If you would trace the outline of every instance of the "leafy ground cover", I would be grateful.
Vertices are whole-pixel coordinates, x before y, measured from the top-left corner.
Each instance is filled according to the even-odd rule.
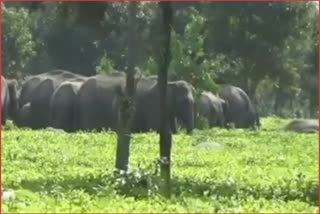
[[[213,129],[209,130],[196,130],[191,137],[182,133],[174,136],[173,159],[172,198],[164,198],[161,193],[161,182],[157,173],[156,161],[159,155],[158,135],[152,133],[134,135],[132,144],[130,161],[133,171],[120,179],[114,176],[114,167],[116,143],[116,135],[112,133],[79,133],[71,134],[49,131],[37,131],[13,129],[4,129],[2,133],[2,189],[15,191],[15,199],[2,202],[3,211],[11,212],[197,212],[318,212],[318,135],[289,133],[275,130],[287,121],[275,118],[262,119],[263,129],[258,131]],[[207,145],[220,145],[211,147]]]

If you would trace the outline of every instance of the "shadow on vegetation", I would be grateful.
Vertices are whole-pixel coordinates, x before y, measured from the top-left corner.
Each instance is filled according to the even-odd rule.
[[[209,197],[230,199],[233,198],[246,198],[250,197],[257,198],[265,198],[266,200],[275,199],[280,199],[284,201],[301,200],[313,206],[318,206],[318,185],[317,181],[311,180],[304,180],[301,178],[284,179],[280,180],[272,186],[255,186],[244,183],[238,183],[230,179],[214,182],[206,182],[187,179],[173,178],[171,181],[171,192],[173,196]],[[159,189],[155,188],[161,185],[161,180],[156,176],[143,172],[137,176],[136,172],[119,181],[119,177],[116,178],[113,174],[102,174],[94,177],[92,176],[66,178],[60,181],[48,180],[35,180],[31,181],[25,180],[20,183],[20,188],[27,189],[33,192],[45,192],[49,194],[54,194],[57,190],[65,192],[72,190],[81,190],[91,195],[100,196],[117,193],[126,196],[132,196],[137,199],[149,196],[152,194],[159,194]],[[294,187],[291,183],[295,182]]]
[[[274,199],[280,199],[284,201],[290,201],[297,200],[305,202],[313,206],[318,206],[318,185],[317,181],[313,181],[309,180],[304,182],[299,188],[290,188],[289,182],[290,184],[291,180],[287,179],[281,180],[278,185],[262,187],[263,186],[256,186],[245,184],[239,184],[232,180],[228,179],[222,181],[216,182],[208,182],[188,180],[176,179],[172,181],[172,194],[177,196],[186,195],[202,197],[229,198],[230,199],[235,197],[238,198],[245,198],[252,197],[256,199],[263,198],[267,200]]]

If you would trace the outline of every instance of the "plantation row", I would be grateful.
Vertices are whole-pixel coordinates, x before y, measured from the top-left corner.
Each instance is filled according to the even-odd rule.
[[[302,134],[278,131],[276,129],[289,121],[274,118],[262,118],[265,129],[257,131],[234,129],[228,130],[216,128],[203,131],[195,130],[193,135],[178,134],[173,136],[173,159],[172,197],[168,199],[161,195],[162,183],[158,174],[156,161],[159,155],[158,135],[153,133],[135,134],[132,139],[130,160],[132,171],[120,178],[113,175],[117,136],[114,132],[91,133],[78,132],[71,134],[46,130],[33,131],[26,129],[17,129],[8,125],[2,132],[2,188],[6,191],[14,190],[15,199],[3,202],[3,209],[7,212],[108,212],[201,212],[318,212],[318,134]]]

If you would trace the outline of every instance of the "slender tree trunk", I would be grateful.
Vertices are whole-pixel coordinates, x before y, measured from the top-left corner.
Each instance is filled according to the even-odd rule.
[[[248,95],[253,102],[256,107],[258,106],[258,102],[256,97],[256,93],[257,87],[259,83],[259,81],[255,80],[251,80],[251,83],[250,88],[248,94]]]
[[[318,93],[314,93],[316,94],[316,96],[312,93],[310,93],[309,104],[309,108],[310,118],[317,117],[318,115],[317,110],[318,112]]]
[[[161,108],[160,115],[161,120],[160,123],[160,156],[161,176],[165,182],[165,192],[166,196],[170,197],[170,191],[171,187],[170,183],[171,171],[171,157],[172,135],[171,130],[169,126],[168,112],[167,107],[167,88],[168,68],[170,64],[171,56],[170,47],[172,20],[172,15],[171,2],[159,2],[162,14],[162,38],[160,46],[160,60],[159,64],[158,79],[160,91],[160,104]]]
[[[116,168],[120,170],[127,170],[128,168],[130,149],[131,132],[130,128],[132,116],[133,116],[134,100],[135,83],[134,79],[135,71],[134,67],[135,61],[135,32],[136,20],[137,2],[130,2],[129,13],[129,18],[128,23],[129,27],[128,38],[128,68],[126,78],[126,90],[124,95],[121,99],[120,116],[120,121],[117,133],[118,135],[117,149],[116,156]]]
[[[274,113],[278,116],[280,116],[280,107],[282,102],[281,101],[281,92],[279,88],[278,90],[276,90],[275,102],[274,103]]]

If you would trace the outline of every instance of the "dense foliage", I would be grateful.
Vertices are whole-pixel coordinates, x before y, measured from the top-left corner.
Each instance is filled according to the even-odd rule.
[[[256,132],[240,130],[231,130],[215,129],[203,131],[196,131],[192,137],[184,134],[175,135],[173,149],[173,193],[171,198],[165,198],[159,192],[161,185],[154,162],[158,156],[158,134],[135,134],[133,138],[130,164],[136,169],[123,176],[118,176],[113,173],[117,137],[115,133],[79,133],[69,134],[42,130],[36,131],[11,129],[7,127],[2,133],[2,186],[5,191],[14,190],[16,195],[15,200],[3,202],[3,211],[18,212],[59,212],[97,212],[108,211],[127,212],[131,211],[140,212],[196,212],[232,211],[243,212],[318,212],[318,141],[317,134],[303,134],[287,133],[273,130],[288,122],[275,118],[263,119],[264,130]]]
[[[313,2],[202,2],[174,2],[173,6],[174,12],[173,40],[171,45],[173,54],[169,74],[171,79],[184,79],[192,83],[197,90],[206,90],[215,91],[218,83],[230,83],[241,87],[255,100],[262,115],[276,114],[280,116],[315,116],[317,112],[317,99],[318,41],[317,5]],[[4,3],[3,18],[3,74],[22,77],[29,74],[44,72],[50,69],[59,68],[87,75],[98,73],[107,73],[114,69],[126,70],[128,55],[128,44],[127,40],[129,15],[127,3],[119,2],[108,3],[98,2],[14,2]],[[159,9],[156,3],[144,2],[138,4],[137,19],[135,63],[143,73],[156,74],[158,69],[155,60],[159,38]]]

